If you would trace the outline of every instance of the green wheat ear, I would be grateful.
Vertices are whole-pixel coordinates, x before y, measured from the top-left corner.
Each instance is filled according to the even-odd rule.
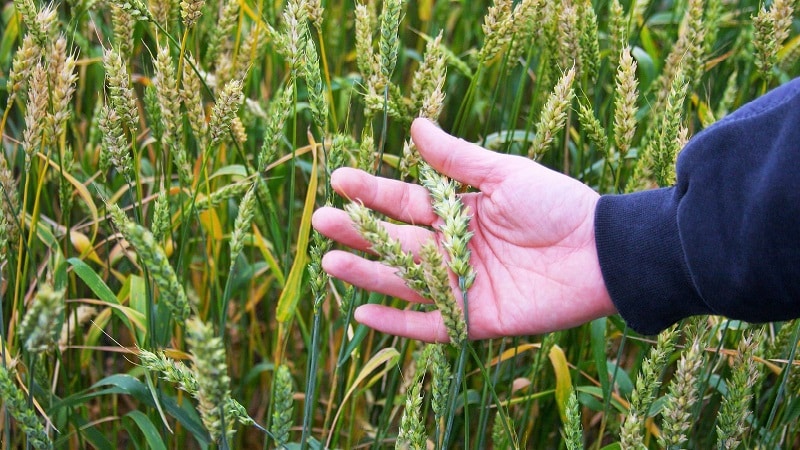
[[[14,419],[19,427],[26,435],[28,439],[28,443],[36,449],[49,449],[53,448],[52,442],[45,431],[43,424],[29,404],[26,394],[16,386],[8,369],[4,364],[0,364],[0,398],[2,398],[4,407]]]
[[[196,373],[184,364],[167,357],[162,350],[156,353],[141,349],[139,351],[139,358],[143,366],[148,370],[156,373],[158,377],[168,382],[175,384],[181,390],[194,397],[198,395],[199,388]],[[235,400],[229,397],[225,402],[225,417],[235,420],[243,425],[256,425],[255,421],[248,415],[246,409],[239,403]]]
[[[757,384],[760,374],[759,368],[754,359],[754,354],[759,344],[763,339],[763,334],[760,329],[746,335],[740,340],[736,353],[731,362],[732,373],[727,383],[728,390],[727,395],[723,398],[717,422],[717,448],[728,450],[738,448],[748,429],[748,418],[752,415],[751,402],[753,396],[752,387]]]
[[[49,284],[43,284],[36,294],[20,325],[18,332],[26,350],[33,353],[40,353],[51,349],[58,340],[60,336],[65,304],[64,300],[65,294],[65,289],[56,290]]]
[[[289,441],[289,434],[292,422],[294,406],[293,403],[293,385],[290,370],[286,365],[279,365],[275,372],[273,383],[273,407],[272,420],[270,428],[275,443],[278,447],[282,446]]]
[[[666,403],[662,412],[662,433],[659,439],[659,444],[666,448],[681,448],[688,440],[688,433],[692,428],[692,412],[697,401],[699,401],[699,384],[701,380],[698,376],[705,360],[704,343],[706,335],[705,328],[701,328],[701,321],[693,320],[691,326],[686,328],[687,341],[689,345],[688,350],[682,353],[673,379],[670,385]]]
[[[652,348],[642,365],[642,369],[637,377],[635,387],[632,394],[629,409],[621,428],[620,435],[620,442],[623,448],[643,448],[642,426],[661,384],[661,376],[670,356],[675,349],[676,341],[680,333],[674,326],[659,334],[656,346]]]
[[[416,376],[411,388],[407,391],[405,405],[401,420],[395,448],[400,449],[423,450],[427,450],[427,438],[425,428],[424,419],[422,415],[422,393],[423,380],[421,376]]]
[[[122,210],[117,205],[109,205],[109,212],[116,227],[127,241],[133,246],[140,258],[140,263],[146,266],[149,270],[154,282],[159,288],[160,298],[166,305],[178,323],[182,323],[189,317],[190,311],[189,302],[184,290],[168,260],[163,248],[159,245],[152,233],[143,227],[130,221]]]
[[[228,375],[226,360],[226,351],[221,338],[215,335],[212,327],[197,317],[194,317],[187,322],[187,342],[191,350],[194,367],[194,373],[197,384],[197,391],[198,409],[203,423],[214,441],[220,441],[225,433],[227,438],[234,432],[230,426],[232,422],[225,414],[225,405],[230,397],[230,379]]]
[[[581,420],[581,410],[575,390],[573,389],[570,393],[567,404],[566,413],[566,422],[564,425],[566,446],[568,450],[580,450],[584,448],[583,441],[583,432]]]

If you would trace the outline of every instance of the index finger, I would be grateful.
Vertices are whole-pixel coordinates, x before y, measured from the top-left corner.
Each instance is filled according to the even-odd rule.
[[[431,206],[429,194],[424,187],[386,178],[377,177],[357,169],[344,167],[334,171],[331,177],[331,186],[341,195],[348,199],[362,202],[365,206],[402,222],[420,225],[431,225],[438,219]]]

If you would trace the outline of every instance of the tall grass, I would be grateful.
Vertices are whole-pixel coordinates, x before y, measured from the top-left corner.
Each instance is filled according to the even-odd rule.
[[[711,316],[688,320],[654,340],[631,332],[617,316],[558,333],[469,343],[462,338],[470,320],[459,311],[445,281],[449,270],[458,276],[466,304],[471,279],[465,217],[454,193],[460,188],[424,165],[406,133],[413,117],[427,116],[459,136],[500,152],[528,156],[578,179],[602,193],[623,192],[673,183],[675,156],[687,139],[745,102],[800,74],[800,37],[795,2],[695,0],[658,2],[504,0],[482,2],[255,0],[178,1],[18,0],[3,3],[0,20],[0,132],[0,333],[2,337],[0,447],[5,448],[323,448],[679,448],[791,448],[800,445],[797,353],[800,322],[753,325]],[[398,300],[359,290],[326,276],[319,260],[332,243],[310,230],[310,214],[320,204],[344,205],[331,191],[327,175],[342,165],[419,183],[430,189],[445,223],[448,269],[432,247],[420,264],[398,252],[364,210],[350,208],[385,251],[381,254],[445,312],[454,345],[427,345],[374,332],[353,321],[353,307],[368,302],[405,306]]]

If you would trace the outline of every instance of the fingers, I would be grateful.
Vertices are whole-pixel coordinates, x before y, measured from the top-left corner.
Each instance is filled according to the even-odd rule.
[[[376,177],[359,170],[350,168],[340,168],[333,173],[331,179],[331,185],[339,194],[351,200],[361,201],[364,205],[402,222],[423,225],[431,225],[437,218],[430,205],[430,200],[426,189],[420,186],[385,178]]]
[[[434,168],[444,174],[464,184],[473,186],[490,195],[493,187],[500,183],[509,176],[510,171],[518,170],[520,161],[530,161],[523,158],[500,154],[452,136],[443,131],[427,119],[416,119],[411,126],[411,136],[423,158]]]
[[[322,267],[330,275],[364,289],[375,292],[417,303],[430,303],[409,287],[405,283],[396,273],[396,269],[374,261],[370,261],[348,252],[334,250],[326,254],[322,260]]]
[[[357,308],[354,313],[355,319],[360,323],[382,332],[390,334],[423,341],[440,343],[449,342],[449,338],[439,311],[424,312],[398,309],[376,304],[366,304]]]
[[[362,251],[369,251],[370,244],[362,238],[345,211],[330,207],[323,207],[314,212],[312,219],[312,223],[315,229],[327,237],[354,249]],[[392,237],[401,243],[401,247],[404,251],[417,254],[421,246],[434,238],[433,232],[421,227],[410,225],[399,225],[386,222],[382,222],[383,226]]]

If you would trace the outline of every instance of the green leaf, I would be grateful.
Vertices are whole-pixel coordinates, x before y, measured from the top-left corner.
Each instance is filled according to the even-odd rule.
[[[609,379],[607,367],[606,346],[606,334],[607,322],[605,318],[600,318],[592,321],[590,326],[591,328],[591,345],[592,353],[601,386],[604,392],[610,392],[609,387]]]
[[[155,425],[151,422],[149,417],[140,411],[132,411],[124,417],[131,419],[138,427],[143,434],[150,450],[166,450],[166,446],[163,441]]]
[[[210,179],[222,176],[232,176],[244,178],[248,177],[248,172],[245,166],[241,165],[229,165],[221,168],[214,172],[210,177]]]
[[[101,301],[93,302],[88,300],[84,300],[85,303],[93,303],[112,308],[115,313],[131,331],[136,332],[136,330],[143,332],[147,330],[147,320],[146,315],[130,307],[122,306],[119,300],[95,271],[85,263],[79,259],[73,257],[67,260],[75,272]]]
[[[632,56],[636,59],[640,78],[640,89],[644,91],[654,81],[658,74],[653,58],[644,50],[640,47],[636,46],[632,50]]]
[[[80,259],[74,257],[68,259],[67,262],[72,266],[74,271],[98,297],[101,300],[110,304],[119,304],[118,300],[111,290],[94,270]]]

